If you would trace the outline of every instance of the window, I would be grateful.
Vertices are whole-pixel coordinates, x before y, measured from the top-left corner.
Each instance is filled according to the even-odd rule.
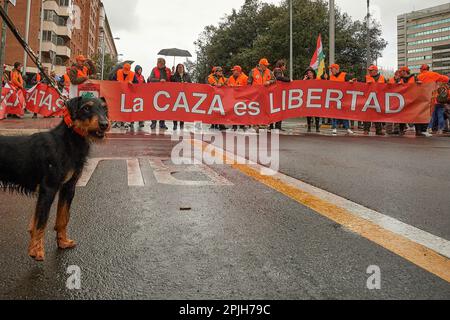
[[[422,56],[418,57],[408,58],[408,62],[418,61],[432,59],[432,56],[430,55],[428,56]]]
[[[419,24],[414,26],[410,26],[411,29],[415,29],[424,28],[432,26],[441,24],[448,23],[450,22],[450,18],[445,18],[447,19],[443,19],[431,22]]]
[[[59,6],[66,7],[68,7],[70,3],[70,0],[59,0],[58,2]]]
[[[450,40],[450,34],[449,36],[445,36],[441,37],[427,39],[411,42],[408,44],[411,46],[423,44],[428,43],[437,42],[441,41]]]
[[[424,48],[416,49],[408,50],[408,54],[416,53],[425,52],[432,51],[432,47],[428,47]]]
[[[408,38],[413,38],[427,35],[444,32],[450,31],[450,27],[445,27],[443,28],[442,28],[426,31],[413,34],[408,35]]]

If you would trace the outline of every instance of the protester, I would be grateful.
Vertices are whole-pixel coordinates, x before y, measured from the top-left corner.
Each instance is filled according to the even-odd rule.
[[[270,66],[269,62],[266,58],[262,58],[259,62],[258,66],[251,71],[249,75],[248,84],[251,85],[262,85],[267,87],[276,83],[276,79],[272,71],[268,67]],[[260,129],[266,126],[255,126],[256,131],[258,134]]]
[[[91,60],[86,58],[82,55],[76,56],[76,62],[72,66],[69,75],[72,85],[79,85],[84,83],[88,80],[90,76],[96,75],[96,68],[94,64]]]
[[[339,65],[337,64],[332,64],[329,68],[331,72],[329,79],[330,81],[341,82],[354,82],[354,78],[353,78],[348,74],[346,72],[342,72]],[[350,121],[348,120],[342,120],[343,122],[344,129],[346,129],[348,134],[353,135],[354,133],[350,128]],[[338,119],[332,119],[332,133],[333,135],[337,135],[337,133]]]
[[[216,87],[221,87],[226,86],[227,82],[227,80],[223,73],[223,71],[222,67],[215,67],[212,69],[213,73],[209,75],[208,80],[207,80],[210,85]],[[226,126],[217,124],[212,124],[209,130],[213,130],[218,129],[222,131],[226,130]]]
[[[71,83],[69,73],[70,75],[70,72],[71,68],[66,68],[66,73],[62,76],[60,78],[58,82],[59,87],[68,92],[70,88]]]
[[[430,66],[425,64],[421,66],[420,73],[417,77],[417,80],[423,83],[436,83],[441,84],[436,97],[433,102],[434,104],[434,108],[431,121],[428,126],[428,131],[430,134],[432,133],[434,124],[437,123],[437,134],[442,136],[445,125],[445,120],[444,116],[445,112],[445,107],[448,102],[448,86],[443,84],[447,84],[449,81],[449,77],[440,74],[436,72],[430,71]]]
[[[386,83],[386,80],[384,76],[379,73],[379,70],[377,66],[373,65],[371,65],[368,69],[368,75],[365,76],[364,82],[369,84],[372,83]],[[376,135],[378,136],[382,136],[383,134],[383,128],[382,123],[376,122],[375,125],[376,131]],[[364,135],[369,135],[372,124],[371,122],[364,122]]]
[[[287,69],[285,60],[278,60],[273,71],[274,76],[277,81],[281,82],[290,83],[291,81],[290,77],[285,76],[285,73]],[[275,123],[275,129],[282,131],[286,131],[282,128],[282,121],[278,121],[280,122]],[[274,124],[270,124],[270,129],[274,129]]]
[[[143,73],[143,68],[139,65],[138,64],[135,68],[135,74],[137,81],[138,84],[142,84],[146,83],[145,77],[143,76],[142,71]],[[140,121],[139,124],[139,128],[143,128],[145,127],[145,123],[144,121]]]
[[[23,65],[19,62],[14,63],[14,67],[11,72],[11,83],[15,88],[20,90],[24,90],[24,81],[22,75],[22,69]]]
[[[137,84],[138,82],[135,72],[131,71],[131,66],[128,62],[123,65],[123,68],[119,69],[113,77],[113,81],[117,81],[123,83],[133,84]],[[123,122],[118,122],[120,123],[115,123],[112,125],[116,128],[119,127],[123,127],[126,129],[134,130],[134,122],[127,124]]]
[[[247,86],[248,82],[248,76],[242,71],[242,67],[237,65],[232,68],[233,73],[229,79],[228,78],[227,85],[230,87],[240,87]],[[246,130],[246,126],[241,124],[240,129],[241,129],[245,131]],[[237,132],[238,126],[234,125],[232,129]]]
[[[147,82],[151,83],[166,82],[170,82],[171,80],[171,71],[170,69],[166,67],[166,60],[163,58],[158,58],[157,62],[157,66],[153,69],[151,74]],[[165,123],[165,120],[160,120],[159,123],[160,129],[168,130],[168,128]],[[156,129],[157,123],[157,121],[153,120],[151,126],[152,130]]]
[[[312,124],[314,118],[316,133],[320,133],[320,118],[318,117],[307,117],[308,134],[312,132]],[[311,80],[318,80],[317,74],[315,70],[314,69],[310,67],[311,68],[306,69],[303,79],[304,81]]]
[[[3,67],[2,84],[3,87],[8,81],[9,83],[9,78],[8,73],[6,68],[7,68],[6,64],[4,64]]]
[[[185,67],[183,64],[177,64],[175,72],[172,78],[172,82],[181,83],[192,83],[192,81],[190,75],[186,72]],[[178,128],[178,122],[174,120],[173,125],[173,129],[175,132]],[[184,121],[180,121],[180,129],[184,131]]]
[[[402,67],[399,69],[401,77],[401,83],[404,84],[408,84],[419,83],[415,74],[411,74],[411,72],[409,68],[405,66],[406,67]],[[428,127],[428,125],[424,124],[414,124],[416,133],[417,138],[418,137],[423,136],[428,137],[432,137],[432,135],[427,131]]]

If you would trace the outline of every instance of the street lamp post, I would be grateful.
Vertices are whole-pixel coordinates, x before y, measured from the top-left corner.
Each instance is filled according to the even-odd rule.
[[[367,53],[366,51],[367,57],[366,56],[367,61],[367,68],[369,67],[372,62],[371,60],[370,43],[370,17],[371,19],[370,10],[370,0],[367,0],[367,22],[366,26],[367,32],[366,43],[366,47]]]
[[[290,72],[290,78],[292,82],[293,78],[293,0],[288,1],[290,2],[290,63],[289,70],[290,68],[289,74]]]
[[[329,5],[330,5],[329,12],[329,60],[330,65],[335,63],[335,2],[334,0],[330,0]]]
[[[4,69],[6,50],[6,30],[7,26],[5,21],[2,21],[2,33],[1,38],[0,59],[0,73],[1,77],[0,84],[0,94],[3,87],[3,83]],[[4,0],[4,4],[3,6],[6,13],[7,15],[8,11],[8,7],[9,1],[5,0]],[[1,93],[0,95],[0,100],[1,98]]]

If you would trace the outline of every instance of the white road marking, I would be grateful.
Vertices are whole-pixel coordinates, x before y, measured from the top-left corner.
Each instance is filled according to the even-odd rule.
[[[432,250],[440,254],[445,257],[450,258],[450,241],[434,235],[418,228],[414,227],[389,216],[368,208],[339,196],[278,172],[274,172],[270,169],[250,161],[241,158],[229,152],[209,144],[209,148],[217,150],[216,156],[221,158],[224,153],[227,157],[234,158],[241,163],[247,162],[250,167],[264,174],[265,173],[274,177],[282,182],[325,201],[329,202],[348,211],[356,216],[371,222],[385,229],[419,244]],[[194,148],[199,148],[204,142],[193,139]]]
[[[230,181],[226,179],[207,166],[202,164],[198,164],[185,166],[179,166],[164,164],[164,161],[169,159],[159,158],[152,158],[148,160],[153,170],[154,175],[159,184],[163,184],[185,186],[228,186],[233,185]],[[197,181],[181,180],[174,177],[173,174],[184,171],[185,172],[199,172],[206,176],[208,180],[201,181]]]
[[[131,186],[145,186],[140,166],[139,161],[138,159],[129,159],[128,161],[127,159],[128,179],[128,185]]]
[[[149,162],[154,171],[154,175],[158,183],[163,184],[186,186],[228,186],[233,185],[230,181],[223,177],[207,166],[202,164],[177,166],[165,164],[164,161],[171,159],[166,158],[156,158],[142,157],[141,159]],[[144,180],[141,169],[139,159],[135,158],[123,157],[109,157],[105,158],[92,158],[88,159],[81,177],[77,185],[79,187],[86,187],[91,179],[100,162],[105,161],[127,161],[127,168],[128,186],[137,187],[143,187],[148,184]],[[197,172],[205,176],[207,180],[201,181],[179,180],[172,175],[179,172]]]

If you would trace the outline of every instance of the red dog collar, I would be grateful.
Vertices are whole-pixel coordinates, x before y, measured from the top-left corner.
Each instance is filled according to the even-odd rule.
[[[66,107],[63,112],[64,120],[65,124],[76,133],[82,137],[86,137],[88,134],[87,132],[80,129],[76,127],[74,127],[73,121],[70,114],[69,110]]]

